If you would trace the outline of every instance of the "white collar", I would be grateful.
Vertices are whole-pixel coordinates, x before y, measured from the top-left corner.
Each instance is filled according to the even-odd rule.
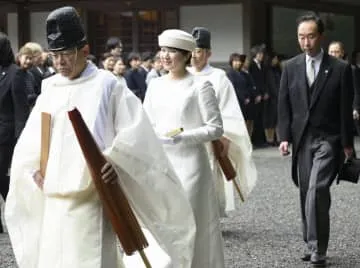
[[[91,61],[87,61],[86,67],[85,68],[78,78],[71,80],[66,77],[65,77],[60,74],[59,73],[56,81],[55,79],[55,85],[60,85],[58,86],[64,85],[68,85],[77,84],[89,79],[97,73],[98,69]]]
[[[197,70],[193,67],[189,68],[189,70],[192,74],[197,75],[206,75],[212,72],[212,66],[211,68],[210,64],[208,64],[200,71],[195,71]]]
[[[258,65],[261,65],[261,61],[260,63],[256,58],[254,58],[254,62]]]
[[[306,62],[310,62],[308,61],[313,60],[316,62],[321,62],[324,54],[324,52],[322,48],[319,53],[316,56],[312,57],[307,54],[306,55]]]

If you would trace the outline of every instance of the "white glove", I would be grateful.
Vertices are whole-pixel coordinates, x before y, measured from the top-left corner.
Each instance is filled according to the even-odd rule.
[[[179,143],[182,139],[181,135],[180,134],[173,137],[161,136],[160,135],[159,140],[164,144],[175,145]]]

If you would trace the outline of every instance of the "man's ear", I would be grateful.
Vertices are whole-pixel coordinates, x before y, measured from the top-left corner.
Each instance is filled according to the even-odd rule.
[[[208,50],[207,53],[207,58],[209,59],[212,55],[212,51],[210,50]]]
[[[82,49],[83,52],[85,57],[87,57],[90,53],[90,47],[87,43]]]

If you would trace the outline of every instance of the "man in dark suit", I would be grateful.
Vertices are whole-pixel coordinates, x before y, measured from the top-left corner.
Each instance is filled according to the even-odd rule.
[[[344,156],[350,157],[353,152],[352,115],[353,86],[350,66],[346,63],[324,53],[321,47],[324,29],[324,25],[321,19],[314,13],[310,13],[298,18],[298,40],[303,53],[291,59],[285,64],[281,79],[278,108],[279,123],[278,121],[280,143],[279,150],[284,155],[289,154],[289,143],[292,143],[292,177],[300,192],[303,238],[306,244],[306,251],[302,259],[311,262],[313,266],[322,267],[326,265],[326,258],[329,236],[329,212],[331,200],[330,193],[330,187],[336,176]]]
[[[268,132],[264,128],[264,115],[265,111],[264,108],[265,102],[267,102],[269,98],[268,90],[266,82],[266,72],[264,62],[265,55],[266,49],[265,45],[257,45],[251,49],[251,53],[253,58],[249,66],[248,70],[255,84],[257,90],[261,95],[261,102],[254,104],[254,130],[252,137],[251,136],[254,146],[260,146],[266,145],[266,139],[264,134]]]
[[[10,41],[4,33],[0,32],[0,194],[5,201],[9,190],[9,180],[8,172],[13,153],[14,147],[17,140],[20,135],[25,124],[30,111],[28,104],[27,93],[25,89],[26,73],[15,64],[14,55],[12,51]],[[0,210],[0,233],[2,233],[3,229],[1,221],[1,208]]]

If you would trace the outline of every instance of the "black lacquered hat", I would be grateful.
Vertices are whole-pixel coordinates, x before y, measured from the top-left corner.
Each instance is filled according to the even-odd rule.
[[[192,30],[192,34],[196,42],[196,44],[198,48],[209,49],[211,48],[211,34],[209,30],[203,27],[196,27]]]
[[[54,10],[50,13],[46,21],[46,26],[48,46],[49,51],[58,51],[70,49],[75,48],[80,48],[84,46],[87,42],[85,32],[80,17],[77,12],[75,8],[68,6]]]

